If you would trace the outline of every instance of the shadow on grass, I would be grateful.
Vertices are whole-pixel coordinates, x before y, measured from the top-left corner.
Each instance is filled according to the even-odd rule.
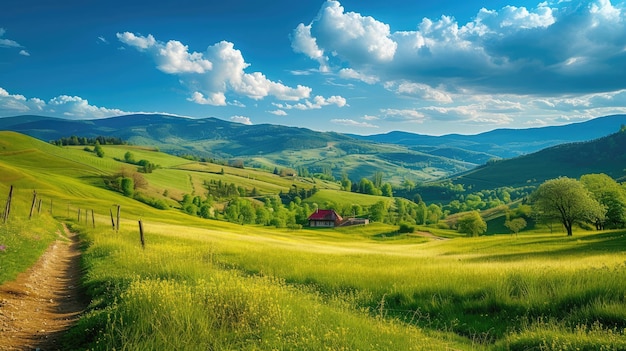
[[[626,252],[626,231],[612,231],[595,234],[591,234],[578,237],[574,236],[570,237],[563,236],[541,240],[525,241],[521,245],[532,245],[545,244],[544,248],[537,251],[531,251],[490,255],[486,254],[480,256],[469,260],[475,262],[487,262],[494,261],[509,262],[530,259],[558,259],[570,256],[598,254],[622,253]]]

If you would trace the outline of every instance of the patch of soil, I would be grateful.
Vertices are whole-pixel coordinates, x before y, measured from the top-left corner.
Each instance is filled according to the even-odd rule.
[[[78,319],[87,306],[87,301],[80,288],[80,252],[77,234],[71,233],[64,225],[64,233],[58,232],[59,238],[46,251],[35,265],[25,272],[19,275],[15,281],[8,282],[0,286],[0,350],[39,350],[44,351],[61,350],[63,346],[59,342],[60,338]]]

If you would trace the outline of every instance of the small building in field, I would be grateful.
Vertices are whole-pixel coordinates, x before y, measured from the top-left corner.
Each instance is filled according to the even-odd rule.
[[[326,210],[318,209],[308,217],[309,227],[334,227],[339,226],[343,222],[343,218],[333,210]]]

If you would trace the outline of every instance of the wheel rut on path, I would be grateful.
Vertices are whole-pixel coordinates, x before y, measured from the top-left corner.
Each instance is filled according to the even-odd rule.
[[[8,282],[0,286],[0,350],[39,350],[44,351],[61,350],[60,338],[78,319],[87,306],[87,301],[80,287],[81,270],[80,265],[80,250],[78,236],[63,225],[63,232],[58,231],[59,238],[51,244],[35,265],[19,275],[15,281]]]

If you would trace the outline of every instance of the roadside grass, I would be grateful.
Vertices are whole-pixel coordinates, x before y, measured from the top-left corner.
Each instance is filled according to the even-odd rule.
[[[135,232],[123,229],[118,235],[109,230],[86,231],[81,225],[73,224],[73,229],[79,231],[89,245],[82,258],[86,271],[84,285],[92,300],[91,309],[66,337],[67,347],[86,348],[94,350],[150,350],[154,349],[217,350],[235,349],[242,350],[275,350],[279,349],[300,350],[426,350],[467,349],[468,343],[453,333],[430,331],[379,316],[373,316],[365,310],[359,309],[338,294],[330,298],[309,287],[290,284],[279,277],[267,275],[251,275],[229,266],[228,262],[222,260],[224,246],[228,246],[231,241],[242,241],[242,238],[229,238],[229,233],[223,233],[223,237],[213,237],[210,232],[197,228],[190,228],[183,234],[175,226],[160,225],[151,233],[145,250],[141,249]],[[173,237],[159,232],[175,231],[178,235]]]
[[[0,284],[14,280],[18,275],[34,264],[53,241],[58,238],[57,231],[61,231],[61,226],[42,209],[41,214],[36,209],[31,220],[27,219],[30,213],[31,202],[17,190],[14,191],[10,214],[7,221],[3,224],[2,217],[10,188],[0,182],[0,202],[2,206],[0,216]],[[32,193],[29,194],[32,200]]]

